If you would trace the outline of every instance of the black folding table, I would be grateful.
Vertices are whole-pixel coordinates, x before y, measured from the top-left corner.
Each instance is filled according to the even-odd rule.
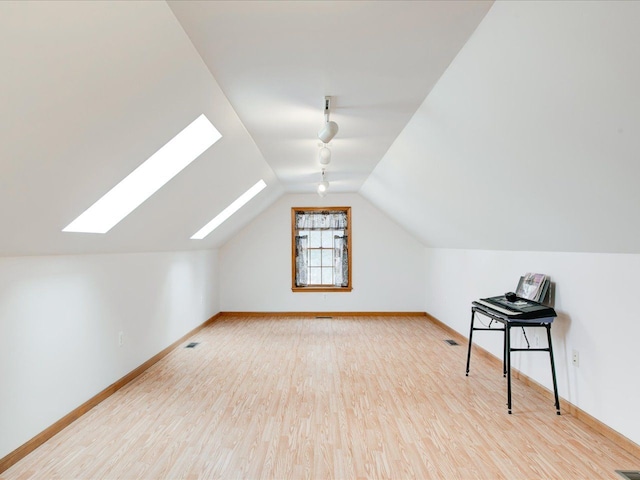
[[[555,311],[549,307],[539,309],[539,315],[534,311],[529,311],[523,315],[518,313],[515,309],[509,313],[508,302],[501,296],[472,302],[471,324],[469,338],[466,368],[466,377],[469,375],[473,331],[486,331],[503,332],[504,336],[503,347],[503,376],[507,377],[507,401],[508,413],[512,414],[511,375],[511,352],[537,352],[541,351],[549,353],[554,392],[556,413],[560,416],[560,409],[550,328],[553,321],[556,316]],[[511,347],[510,332],[512,327],[542,327],[546,329],[548,343],[546,348],[515,348]],[[494,321],[501,323],[503,328],[491,328],[491,323],[486,327],[475,327],[475,313],[480,313]],[[492,306],[488,301],[499,299],[500,303]]]

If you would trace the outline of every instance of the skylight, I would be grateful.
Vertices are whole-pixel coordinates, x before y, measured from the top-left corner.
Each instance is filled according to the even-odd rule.
[[[266,183],[262,179],[259,181],[227,207],[213,219],[192,236],[191,239],[199,240],[204,238],[212,232],[216,228],[231,216],[266,187]]]
[[[106,233],[217,141],[221,138],[221,134],[209,121],[204,114],[202,114],[127,176],[66,227],[62,231],[67,232],[96,233]]]

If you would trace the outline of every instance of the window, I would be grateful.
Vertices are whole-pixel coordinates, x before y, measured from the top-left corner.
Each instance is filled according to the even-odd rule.
[[[351,291],[351,207],[336,207],[310,208],[292,208],[292,291]]]

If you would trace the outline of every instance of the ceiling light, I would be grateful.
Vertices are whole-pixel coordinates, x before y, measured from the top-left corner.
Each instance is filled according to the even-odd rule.
[[[324,111],[325,123],[322,129],[318,133],[318,138],[325,144],[330,142],[335,136],[338,132],[339,128],[337,123],[329,120],[330,109],[330,105],[331,97],[326,95],[325,100],[325,106]]]
[[[337,123],[333,121],[325,122],[325,126],[318,132],[318,138],[324,143],[329,143],[335,136],[338,132],[339,127],[338,127]]]
[[[231,216],[266,187],[266,183],[262,179],[239,197],[219,214],[191,237],[191,239],[199,240],[204,238],[212,232],[216,228]]]
[[[320,148],[318,156],[319,156],[319,161],[321,165],[327,165],[330,163],[331,159],[331,152],[329,148],[325,146],[321,147],[323,148]]]
[[[72,222],[63,229],[64,232],[100,233],[106,233],[211,146],[222,136],[203,114],[201,115],[128,175]]]
[[[321,173],[322,177],[322,181],[318,184],[317,188],[317,192],[320,197],[324,197],[327,193],[329,188],[329,182],[326,180],[325,175],[325,170],[323,169]]]

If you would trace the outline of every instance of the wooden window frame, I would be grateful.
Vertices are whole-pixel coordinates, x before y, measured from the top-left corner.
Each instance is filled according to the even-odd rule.
[[[352,237],[351,212],[351,207],[291,207],[291,252],[292,292],[348,292],[352,291]],[[347,282],[347,286],[314,285],[306,286],[296,286],[296,236],[297,232],[296,223],[296,212],[346,212],[347,216],[347,228],[345,229],[347,236],[348,267]]]

